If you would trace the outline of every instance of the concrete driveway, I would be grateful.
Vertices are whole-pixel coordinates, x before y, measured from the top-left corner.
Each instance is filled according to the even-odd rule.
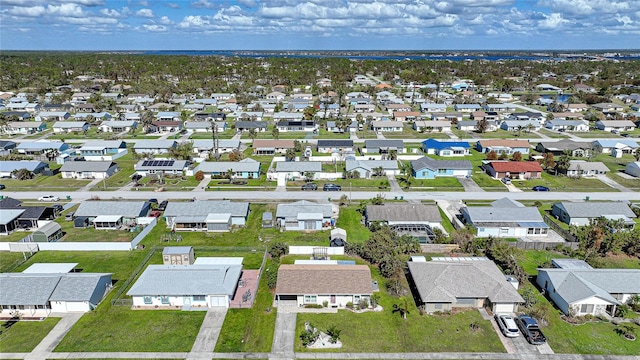
[[[554,353],[548,344],[538,345],[530,345],[521,333],[519,337],[510,338],[503,335],[498,326],[495,320],[492,316],[490,319],[492,326],[497,333],[503,345],[509,354],[529,355],[552,354]]]
[[[472,178],[460,177],[457,178],[459,182],[463,187],[465,191],[476,191],[481,192],[486,191],[480,187]]]
[[[211,308],[207,310],[207,313],[202,323],[198,334],[191,351],[192,353],[201,352],[209,353],[213,352],[226,316],[227,308]]]
[[[289,355],[293,357],[294,353],[295,330],[296,322],[296,312],[291,312],[281,311],[278,309],[272,347],[272,353],[283,355]]]

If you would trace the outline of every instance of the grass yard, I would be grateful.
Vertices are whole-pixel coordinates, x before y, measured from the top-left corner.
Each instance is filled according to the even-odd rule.
[[[318,191],[322,191],[324,184],[331,183],[341,186],[342,193],[347,193],[351,191],[375,191],[389,188],[389,183],[387,177],[376,177],[378,178],[366,179],[347,179],[325,180],[312,181],[318,185]],[[306,183],[305,181],[289,181],[287,184],[287,190],[292,191],[301,190],[302,185]],[[334,198],[338,199],[341,195],[341,192],[337,192],[337,195],[331,195],[336,193],[336,192],[326,192],[328,197]]]
[[[541,128],[538,132],[540,134],[547,136],[551,138],[569,138],[569,136],[562,133],[557,132],[553,131],[550,131],[546,129]]]
[[[552,318],[549,325],[543,329],[544,332],[552,349],[557,353],[571,353],[603,355],[638,355],[640,352],[640,345],[636,342],[626,340],[615,332],[616,326],[609,322],[600,322],[588,323],[580,325],[571,325],[559,318],[559,310]],[[640,330],[636,325],[636,333]]]
[[[360,139],[375,139],[377,138],[377,134],[375,132],[368,130],[364,130],[362,131],[358,131],[356,132],[356,136]]]
[[[569,258],[569,256],[558,253],[553,251],[545,250],[522,250],[518,252],[517,261],[528,275],[537,275],[537,269],[541,267],[546,263],[551,261],[551,259],[556,258]]]
[[[500,192],[501,191],[505,192],[509,190],[498,180],[492,178],[484,172],[477,170],[472,174],[472,178],[476,183],[478,185],[486,191],[492,191],[492,192],[496,191]]]
[[[252,308],[248,309],[229,309],[226,316],[222,329],[215,348],[215,352],[270,352],[274,334],[276,315],[276,309],[272,307],[273,297],[267,285],[266,275],[261,278],[255,302]],[[265,266],[272,271],[277,271],[273,263],[270,260]]]
[[[0,272],[8,272],[12,270],[20,264],[25,261],[22,253],[18,252],[14,252],[2,251],[0,254]]]
[[[43,321],[20,321],[14,324],[9,329],[5,328],[7,322],[0,322],[0,328],[2,332],[0,335],[0,353],[26,353],[31,352],[58,322],[60,318],[49,317]]]
[[[348,235],[348,241],[354,243],[362,243],[369,239],[371,233],[367,227],[361,223],[362,214],[357,211],[357,205],[354,205],[340,208],[340,212],[335,226],[346,230]]]
[[[164,310],[160,311],[148,310],[132,310],[126,306],[109,306],[108,300],[103,300],[107,303],[96,311],[85,314],[64,338],[54,351],[61,352],[81,352],[85,351],[104,352],[190,352],[206,312],[202,311],[180,311]]]
[[[533,179],[521,181],[517,180],[512,180],[512,183],[523,190],[527,191],[531,191],[531,188],[538,185],[547,186],[552,191],[574,192],[589,191],[617,191],[619,190],[609,187],[598,179],[588,178],[572,178],[564,176],[559,176],[553,175],[543,172],[541,179]]]
[[[528,139],[535,138],[537,139],[542,138],[538,134],[522,131],[519,137],[517,132],[508,131],[500,129],[492,132],[491,131],[482,133],[473,132],[477,137],[483,139]]]
[[[196,139],[212,140],[213,136],[212,132],[208,131],[209,132],[193,132],[189,137],[189,139],[195,140]],[[231,139],[236,135],[236,131],[233,129],[228,129],[220,133],[219,131],[217,134],[219,139]]]
[[[28,180],[6,179],[2,179],[2,183],[6,186],[8,190],[15,191],[63,191],[67,190],[71,192],[88,184],[91,181],[89,180],[62,179],[61,174],[50,176],[37,175],[32,179]]]
[[[633,179],[627,178],[617,173],[607,173],[608,177],[622,186],[635,191],[640,191],[640,179],[635,178]]]
[[[61,241],[66,242],[130,242],[142,229],[140,227],[138,232],[131,232],[124,230],[98,230],[92,227],[82,228],[74,228],[74,221],[64,221],[64,217],[59,217],[56,221],[61,225],[62,229],[66,234]]]
[[[400,181],[400,186],[406,190],[413,191],[464,191],[463,187],[458,180],[454,177],[439,177],[441,178],[429,179],[411,179],[411,187],[408,189],[404,188],[405,183]]]

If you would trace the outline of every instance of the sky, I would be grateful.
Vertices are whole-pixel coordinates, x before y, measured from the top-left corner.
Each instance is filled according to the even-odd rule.
[[[628,49],[640,49],[640,0],[169,0],[0,0],[0,49],[5,50],[455,50]]]

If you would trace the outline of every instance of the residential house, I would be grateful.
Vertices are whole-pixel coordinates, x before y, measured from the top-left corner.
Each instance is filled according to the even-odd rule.
[[[458,122],[463,120],[463,115],[462,113],[454,112],[445,112],[443,113],[431,113],[430,118],[435,121],[446,121],[452,123],[450,124],[454,124]]]
[[[345,168],[346,172],[356,172],[359,174],[359,178],[368,179],[374,176],[400,175],[400,171],[397,160],[353,160],[347,159],[346,161]],[[381,173],[376,174],[377,170]]]
[[[189,163],[187,160],[159,160],[151,159],[149,160],[139,160],[134,166],[135,173],[142,176],[160,176],[160,177],[169,175],[172,176],[179,175],[179,176],[183,175],[184,170],[188,167]]]
[[[515,112],[517,108],[512,104],[510,103],[500,103],[498,104],[487,104],[483,105],[483,107],[484,111],[489,112],[495,112],[499,113],[504,112]]]
[[[111,273],[88,273],[84,272],[52,273],[0,273],[0,286],[3,290],[0,294],[0,307],[4,310],[0,316],[5,320],[11,317],[14,310],[19,311],[24,318],[40,319],[48,316],[52,313],[69,313],[78,312],[82,313],[95,310],[112,286]]]
[[[67,120],[71,117],[70,116],[69,112],[63,111],[41,111],[38,115],[42,121],[63,121]]]
[[[591,108],[602,112],[606,114],[614,114],[618,112],[622,112],[623,110],[623,106],[613,103],[597,103],[599,104],[595,104],[591,105]]]
[[[629,175],[633,176],[637,178],[640,178],[640,162],[636,161],[638,162],[633,162],[626,165],[625,169],[625,173]]]
[[[95,108],[94,104],[88,103],[82,103],[80,104],[75,104],[74,107],[77,113],[78,112],[82,112],[91,113],[95,112]]]
[[[583,112],[588,110],[589,108],[587,104],[581,103],[583,104],[567,104],[567,111],[574,113],[578,113]]]
[[[509,120],[523,121],[532,120],[539,122],[537,123],[541,123],[546,120],[545,116],[541,115],[543,114],[538,112],[525,111],[527,112],[514,113],[509,116],[508,119]]]
[[[112,161],[128,153],[126,142],[119,140],[90,140],[83,143],[80,148],[76,150],[76,154],[82,157],[87,161]]]
[[[16,148],[19,154],[28,155],[40,155],[45,154],[51,150],[56,150],[59,152],[69,149],[69,144],[59,141],[38,140],[36,141],[24,141],[20,142]]]
[[[572,157],[586,157],[590,155],[593,146],[591,142],[580,142],[564,139],[562,139],[556,142],[542,142],[538,143],[536,147],[536,151],[543,153],[551,153],[555,156],[560,156],[568,151]]]
[[[464,131],[478,131],[478,121],[476,120],[469,120],[463,121],[465,120],[461,121],[458,121],[458,122],[457,126],[459,130]],[[487,122],[487,128],[486,126],[485,132],[489,132],[496,131],[499,127],[497,122],[495,121],[489,121],[491,122]]]
[[[601,120],[596,122],[596,127],[600,130],[609,132],[616,131],[629,131],[633,130],[636,126],[632,121],[628,120]]]
[[[434,131],[437,132],[451,132],[451,121],[417,121],[413,123],[413,127],[416,131],[429,133]]]
[[[56,122],[53,126],[53,133],[62,133],[83,132],[88,131],[90,127],[89,123],[82,121],[66,121],[62,122]]]
[[[214,145],[212,140],[197,140],[192,140],[194,153],[201,157],[208,157],[211,152],[215,152],[214,149]],[[226,153],[231,152],[235,150],[239,150],[241,145],[240,140],[222,139],[217,141],[218,153]]]
[[[16,209],[10,209],[2,207],[0,210],[0,235],[7,235],[11,234],[15,230],[20,228],[19,218],[26,210],[22,208]]]
[[[116,173],[118,170],[118,164],[111,161],[68,161],[64,163],[60,169],[61,176],[65,179],[105,179]]]
[[[229,93],[212,93],[210,97],[213,99],[215,99],[220,102],[221,101],[226,101],[235,99],[236,95],[237,94]]]
[[[33,117],[30,113],[22,111],[6,111],[1,113],[4,118],[5,119],[9,120],[28,121]]]
[[[0,153],[1,155],[2,151],[9,151],[13,149],[17,146],[16,142],[11,141],[7,140],[0,140]]]
[[[469,143],[462,141],[451,141],[431,139],[428,139],[422,142],[422,151],[427,154],[435,155],[445,157],[461,156],[470,155],[470,147]]]
[[[114,133],[128,132],[132,129],[137,129],[138,124],[136,120],[124,120],[120,121],[104,121],[98,126],[98,130],[103,132],[110,133],[116,132]]]
[[[426,112],[430,113],[437,112],[446,112],[447,110],[447,105],[443,104],[431,103],[424,103],[420,105],[421,112]]]
[[[178,132],[182,130],[182,121],[154,121],[147,127],[147,132],[160,133],[174,132]]]
[[[493,262],[486,258],[455,258],[435,258],[430,261],[407,262],[409,273],[408,280],[416,292],[415,297],[418,305],[428,313],[451,311],[456,308],[490,308],[493,313],[516,313],[520,304],[525,302],[515,287]]]
[[[461,208],[461,213],[466,224],[472,226],[475,230],[477,237],[503,237],[512,238],[525,237],[538,238],[547,236],[549,229],[536,207],[527,207],[516,201],[506,198],[492,202],[490,206],[474,206]]]
[[[523,155],[529,154],[530,146],[529,142],[526,140],[479,140],[476,144],[477,151],[484,153],[488,153],[494,151],[498,154],[505,154],[510,155],[516,152],[519,152]]]
[[[268,100],[274,101],[276,102],[280,102],[284,100],[286,96],[287,95],[281,92],[275,91],[270,93],[269,93],[264,97]]]
[[[252,129],[257,132],[263,132],[267,131],[268,127],[268,123],[267,122],[259,121],[236,121],[235,126],[236,130],[240,132],[247,132],[251,130]]]
[[[491,161],[484,165],[484,168],[488,175],[496,179],[501,179],[507,177],[513,180],[516,179],[520,180],[537,179],[541,178],[541,175],[543,170],[538,162],[534,161]]]
[[[170,149],[177,146],[177,142],[174,140],[136,140],[133,148],[137,154],[164,154],[168,153]]]
[[[74,120],[77,121],[85,121],[89,122],[91,119],[96,120],[109,120],[113,119],[111,114],[107,112],[89,113],[78,112],[74,114]]]
[[[2,129],[4,133],[12,135],[19,134],[33,134],[44,131],[47,127],[46,123],[42,122],[8,122]]]
[[[220,122],[225,121],[227,120],[227,116],[225,113],[221,112],[198,112],[193,115],[193,119],[196,121],[211,122],[211,121]]]
[[[253,142],[253,151],[254,155],[273,155],[277,153],[282,154],[286,153],[287,149],[294,149],[295,147],[294,140],[265,140],[255,139]]]
[[[426,156],[410,162],[411,166],[412,176],[417,179],[433,179],[437,177],[467,177],[471,176],[473,167],[470,161],[466,160],[435,160]]]
[[[335,224],[335,219],[337,216],[337,211],[334,215],[333,206],[330,204],[319,204],[303,200],[292,203],[281,203],[277,205],[276,216],[276,223],[279,228],[286,230],[324,230],[329,228]]]
[[[226,121],[214,122],[192,121],[188,121],[184,123],[184,129],[191,131],[200,133],[205,132],[212,132],[212,125],[218,133],[223,132],[227,130],[228,125]]]
[[[422,119],[422,115],[420,112],[414,111],[396,111],[394,112],[393,113],[393,119],[398,122],[411,122]]]
[[[554,119],[569,120],[584,120],[584,116],[582,113],[570,112],[556,112],[552,113]]]
[[[372,121],[371,123],[371,127],[373,131],[380,132],[402,132],[404,126],[403,122],[399,121]]]
[[[419,240],[420,243],[430,243],[435,239],[434,229],[444,230],[441,223],[442,219],[437,205],[413,204],[398,204],[388,203],[383,205],[367,205],[364,216],[366,225],[369,227],[373,224],[379,224],[387,226],[400,235],[409,235]]]
[[[574,85],[574,90],[578,92],[593,93],[597,92],[596,91],[596,89],[594,87],[587,85],[579,83]]]
[[[225,161],[221,162],[203,162],[197,165],[193,170],[194,174],[201,171],[206,175],[212,178],[223,178],[230,174],[232,179],[252,179],[260,177],[260,162],[254,160],[249,157],[238,162]]]
[[[639,147],[637,142],[633,140],[629,139],[623,139],[619,140],[597,140],[592,144],[598,151],[604,154],[633,154]]]
[[[305,121],[304,118],[304,114],[300,113],[290,112],[279,112],[273,114],[273,121],[277,123],[281,121],[289,121],[300,122]]]
[[[454,106],[454,110],[459,112],[463,112],[470,113],[476,111],[480,111],[482,107],[478,104],[455,104]]]
[[[588,122],[581,120],[571,120],[553,119],[545,123],[545,128],[558,131],[561,130],[565,130],[575,132],[588,132],[590,128]]]
[[[600,162],[588,162],[584,160],[570,160],[566,175],[570,177],[591,177],[599,175],[604,175],[610,171],[608,167],[604,163]]]
[[[128,291],[127,295],[132,297],[133,309],[157,309],[161,310],[172,309],[190,310],[198,308],[228,308],[238,286],[242,273],[242,264],[162,265],[153,265],[148,266]]]
[[[506,120],[501,123],[500,127],[502,130],[514,132],[521,131],[525,132],[532,131],[538,131],[541,127],[540,122],[536,120]]]
[[[276,126],[280,132],[316,132],[318,129],[318,124],[314,121],[300,121],[282,120],[277,123]]]
[[[97,229],[117,229],[123,225],[135,225],[138,218],[147,216],[150,210],[150,203],[143,201],[121,201],[123,200],[113,201],[90,200],[81,202],[79,206],[73,214],[74,220],[78,218],[85,218]]]
[[[8,178],[12,177],[12,172],[22,170],[20,169],[25,169],[37,175],[49,170],[49,165],[45,162],[34,160],[19,160],[15,161],[5,160],[0,160],[0,178]]]
[[[164,213],[166,221],[167,228],[177,231],[192,231],[223,232],[230,231],[233,226],[245,226],[249,211],[249,202],[234,202],[227,200],[200,200],[192,202],[169,202]]]
[[[290,304],[295,306],[316,305],[325,305],[330,308],[343,308],[350,304],[358,305],[362,300],[370,304],[370,299],[373,292],[373,285],[369,267],[365,265],[324,265],[282,264],[278,269],[277,283],[275,293],[275,302],[283,305]]]
[[[627,203],[623,202],[563,202],[555,203],[552,208],[552,215],[562,222],[570,225],[581,226],[588,225],[593,220],[602,217],[609,220],[619,220],[623,221],[624,225],[633,228],[636,216]]]
[[[396,112],[410,112],[413,110],[412,109],[411,105],[409,105],[402,103],[388,103],[385,105],[385,109],[391,114],[395,113]]]
[[[625,303],[633,296],[640,295],[640,269],[567,269],[557,268],[549,269],[538,269],[536,280],[537,284],[562,312],[568,315],[579,316],[591,315],[596,316],[602,315],[615,316],[617,307]]]
[[[52,221],[56,218],[56,211],[53,207],[47,206],[19,206],[14,209],[23,210],[25,211],[18,217],[18,221],[19,227],[23,229],[38,228],[43,226]]]
[[[354,145],[353,140],[327,140],[319,139],[317,142],[317,148],[319,153],[340,153],[349,152],[353,151]]]
[[[280,174],[285,173],[287,179],[293,180],[298,179],[302,179],[306,178],[305,174],[310,173],[317,173],[322,172],[322,163],[318,161],[286,161],[282,162],[277,162],[274,171],[270,173],[271,177],[276,176],[279,172]]]
[[[403,140],[365,140],[365,146],[364,153],[374,153],[387,154],[392,151],[395,151],[399,154],[404,153],[405,151]]]

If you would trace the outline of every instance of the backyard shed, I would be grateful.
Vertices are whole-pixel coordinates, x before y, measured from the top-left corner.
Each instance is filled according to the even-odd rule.
[[[52,242],[60,240],[64,234],[59,223],[53,222],[49,222],[36,230],[32,236],[34,242]]]
[[[336,228],[330,231],[330,247],[344,247],[346,244],[347,235],[346,230],[340,228]]]
[[[163,265],[190,265],[194,263],[194,251],[193,247],[189,246],[168,246],[163,249]]]
[[[264,212],[262,216],[262,227],[265,228],[272,228],[273,226],[273,216],[272,212]]]
[[[79,216],[74,218],[74,228],[85,228],[89,226],[89,217],[87,216]]]

